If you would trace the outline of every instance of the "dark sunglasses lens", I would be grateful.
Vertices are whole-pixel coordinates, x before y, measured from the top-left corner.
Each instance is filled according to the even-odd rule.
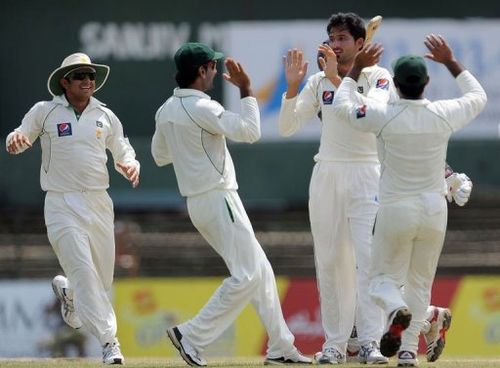
[[[79,72],[77,73],[73,73],[71,77],[71,79],[76,80],[78,80],[82,81],[83,80],[88,76],[91,81],[95,80],[95,73],[89,72]]]

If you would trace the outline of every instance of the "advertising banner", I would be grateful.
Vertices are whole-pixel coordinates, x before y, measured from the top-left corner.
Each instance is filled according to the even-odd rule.
[[[159,278],[117,279],[114,286],[114,302],[118,325],[118,337],[125,357],[160,357],[177,356],[177,352],[168,340],[165,332],[168,327],[181,323],[196,315],[223,280],[215,277],[201,278]],[[50,280],[0,280],[0,357],[14,357],[78,356],[81,348],[85,356],[100,356],[101,349],[96,339],[87,333],[80,336],[80,332],[67,327],[61,319],[60,310],[50,287]],[[493,357],[499,355],[500,347],[500,277],[465,276],[461,277],[440,277],[435,280],[432,292],[432,305],[451,308],[453,314],[452,325],[446,336],[447,341],[443,356],[476,356]],[[289,327],[296,339],[295,344],[304,354],[311,355],[320,350],[324,340],[316,281],[312,278],[292,278],[278,277],[277,281],[284,316]],[[266,355],[267,334],[253,307],[249,304],[237,319],[203,354],[210,357]],[[421,339],[419,353],[425,353],[425,345]]]
[[[372,42],[382,42],[384,52],[380,65],[388,69],[392,73],[391,62],[401,55],[411,53],[423,56],[427,51],[422,41],[429,32],[443,35],[450,43],[459,61],[477,77],[485,89],[488,96],[488,104],[484,112],[470,125],[460,132],[454,134],[452,138],[481,139],[498,139],[498,125],[500,121],[500,94],[496,85],[500,77],[500,45],[495,38],[500,32],[500,22],[493,20],[477,19],[461,20],[439,19],[384,19]],[[259,100],[261,110],[262,140],[284,140],[278,134],[278,118],[282,95],[287,90],[282,58],[290,48],[297,48],[304,51],[305,59],[309,61],[308,72],[309,76],[319,71],[316,62],[317,46],[328,37],[326,31],[327,20],[313,20],[309,21],[277,21],[231,22],[224,25],[222,50],[228,55],[240,60],[252,78],[253,88]],[[428,60],[430,83],[426,91],[426,97],[431,100],[452,98],[459,96],[459,90],[453,77],[443,65]],[[318,139],[321,129],[319,119],[314,119],[289,139],[305,140]],[[239,109],[239,94],[231,84],[224,83],[224,98],[229,109],[235,110]]]
[[[51,288],[51,280],[40,279],[34,280],[0,280],[0,357],[27,357],[70,356],[100,356],[101,348],[97,340],[84,331],[73,330],[62,321],[60,306]]]

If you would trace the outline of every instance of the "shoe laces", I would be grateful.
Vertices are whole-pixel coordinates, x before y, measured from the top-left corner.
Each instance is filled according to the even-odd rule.
[[[107,343],[104,347],[104,355],[106,356],[110,356],[121,355],[121,352],[119,346],[121,346],[117,343]]]
[[[64,301],[63,304],[65,309],[67,313],[72,313],[75,311],[74,306],[73,299],[72,299],[68,296],[66,292],[66,288],[62,288],[63,300]]]
[[[322,353],[327,356],[330,357],[332,357],[338,360],[340,360],[344,359],[344,355],[335,348],[331,347],[327,347],[329,348],[325,348]]]
[[[371,354],[375,352],[378,352],[379,348],[378,343],[375,341],[373,341],[361,346],[361,354],[365,356],[369,356]]]

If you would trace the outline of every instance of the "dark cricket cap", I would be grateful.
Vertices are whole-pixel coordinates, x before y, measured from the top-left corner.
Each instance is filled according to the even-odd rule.
[[[209,61],[222,59],[225,55],[223,53],[215,51],[205,44],[201,43],[190,42],[184,44],[179,48],[175,54],[174,58],[176,66],[178,71],[190,69],[194,67],[196,68],[209,62]]]
[[[416,86],[423,85],[428,81],[428,76],[426,64],[424,58],[420,56],[414,55],[406,55],[401,57],[394,61],[392,65],[394,73],[394,81],[401,85],[412,86]]]

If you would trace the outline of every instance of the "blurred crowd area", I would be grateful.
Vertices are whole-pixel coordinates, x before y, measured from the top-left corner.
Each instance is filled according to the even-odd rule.
[[[138,212],[124,211],[118,209],[116,213],[115,229],[116,241],[116,277],[218,276],[227,275],[225,264],[193,227],[186,212],[181,210],[173,212],[145,211]],[[479,199],[473,197],[465,207],[459,207],[454,204],[449,204],[449,224],[443,252],[439,264],[438,275],[483,274],[500,274],[500,199],[490,198]],[[0,278],[28,278],[51,277],[61,271],[46,235],[42,211],[4,211],[0,215]],[[286,210],[250,210],[249,215],[258,238],[273,266],[277,275],[290,276],[315,276],[313,247],[306,207]]]

